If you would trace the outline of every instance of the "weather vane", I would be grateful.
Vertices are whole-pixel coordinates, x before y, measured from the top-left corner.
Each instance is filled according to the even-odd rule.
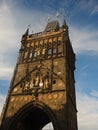
[[[57,11],[56,16],[56,18],[59,18],[60,15]]]
[[[30,25],[29,23],[28,28],[30,28],[31,24]]]
[[[48,22],[49,22],[51,18],[50,17],[49,15],[48,17]]]

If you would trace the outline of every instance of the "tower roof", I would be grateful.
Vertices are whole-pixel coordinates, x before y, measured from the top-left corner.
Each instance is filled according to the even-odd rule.
[[[29,35],[29,29],[28,27],[26,31],[23,35],[23,37],[25,37]]]
[[[59,23],[56,19],[55,21],[52,21],[47,24],[45,28],[44,32],[49,32],[53,30],[54,31],[60,30],[59,29]]]
[[[68,30],[68,27],[66,23],[65,18],[62,25],[62,28],[67,28]]]

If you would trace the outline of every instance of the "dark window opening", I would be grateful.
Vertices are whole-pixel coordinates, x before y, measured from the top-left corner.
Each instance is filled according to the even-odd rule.
[[[58,39],[58,46],[61,42],[60,39],[59,41]]]
[[[58,51],[57,50],[56,48],[53,48],[53,52],[54,54]]]
[[[57,84],[56,83],[56,80],[53,80],[53,85]]]
[[[52,49],[49,49],[48,52],[48,54],[52,54]]]
[[[37,57],[37,52],[35,52],[34,55],[34,57]]]

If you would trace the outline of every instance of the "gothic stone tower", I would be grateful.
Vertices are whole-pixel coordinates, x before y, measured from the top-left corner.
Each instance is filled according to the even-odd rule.
[[[75,94],[75,88],[74,84],[75,82],[74,78],[75,60],[75,55],[73,51],[72,46],[69,39],[68,32],[68,27],[66,24],[65,19],[61,27],[56,19],[55,21],[49,22],[48,23],[43,32],[33,34],[29,34],[29,29],[27,29],[26,33],[22,36],[21,45],[19,52],[17,63],[15,69],[6,101],[2,112],[1,119],[1,130],[41,130],[44,126],[50,122],[52,122],[54,130],[77,130],[77,118],[76,114],[77,114]]]

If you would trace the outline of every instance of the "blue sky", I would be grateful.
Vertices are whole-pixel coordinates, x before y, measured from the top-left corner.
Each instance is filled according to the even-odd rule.
[[[25,31],[28,25],[31,24],[30,28],[30,32],[31,34],[33,30],[33,33],[43,31],[44,28],[47,23],[47,19],[49,15],[50,16],[52,21],[56,19],[56,13],[59,12],[60,14],[59,20],[61,24],[65,14],[67,25],[68,23],[69,29],[69,33],[73,48],[76,55],[76,68],[75,72],[76,88],[77,101],[78,115],[78,124],[79,130],[97,130],[98,128],[98,86],[98,31],[98,0],[34,0],[36,1],[30,0],[0,0],[0,113],[5,100],[12,75],[20,46],[21,37],[22,35]]]

